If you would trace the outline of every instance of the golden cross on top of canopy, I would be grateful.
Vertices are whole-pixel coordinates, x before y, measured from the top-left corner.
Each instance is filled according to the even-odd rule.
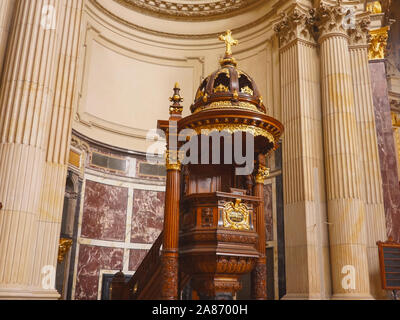
[[[232,54],[232,46],[238,45],[239,42],[232,37],[232,33],[231,30],[227,30],[225,34],[226,35],[221,35],[219,36],[219,40],[224,41],[226,46],[226,53],[225,51],[226,56],[231,56]]]

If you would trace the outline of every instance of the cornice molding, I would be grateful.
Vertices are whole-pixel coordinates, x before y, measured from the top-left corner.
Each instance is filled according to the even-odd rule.
[[[213,18],[217,19],[230,14],[237,14],[255,4],[261,3],[266,0],[205,0],[201,1],[195,0],[113,0],[116,2],[130,9],[153,15],[176,19],[176,18],[190,20],[206,19],[208,20]]]
[[[214,33],[196,34],[172,33],[155,30],[144,27],[122,18],[112,12],[106,8],[96,0],[86,0],[95,8],[107,16],[120,23],[128,27],[138,31],[152,35],[158,36],[166,38],[183,39],[216,39],[224,30],[220,30]],[[258,19],[237,28],[231,28],[232,32],[236,34],[254,27],[258,26],[262,23],[273,17],[276,13],[276,9],[273,9]]]

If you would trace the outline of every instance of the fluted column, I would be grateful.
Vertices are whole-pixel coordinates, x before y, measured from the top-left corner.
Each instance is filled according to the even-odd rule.
[[[251,275],[251,284],[252,282],[251,291],[252,299],[257,300],[267,300],[267,288],[266,277],[267,273],[266,258],[266,234],[264,200],[264,183],[269,174],[269,170],[265,166],[265,156],[262,156],[262,160],[259,164],[258,171],[256,175],[256,184],[254,188],[254,195],[262,200],[255,209],[255,224],[258,237],[258,242],[257,249],[260,255],[256,262],[256,263]]]
[[[283,143],[284,212],[286,269],[286,295],[283,299],[325,299],[330,297],[330,283],[328,237],[326,221],[325,188],[322,131],[319,58],[317,44],[308,31],[307,20],[307,15],[298,9],[287,14],[283,14],[281,20],[275,27],[280,40],[281,92],[282,115],[285,132]]]
[[[44,265],[57,267],[57,258],[64,200],[68,159],[71,136],[71,124],[73,111],[77,58],[78,60],[78,48],[82,11],[82,0],[58,0],[60,4],[60,15],[57,24],[58,44],[56,56],[54,94],[46,136],[46,162],[44,166],[40,205],[40,213],[38,221],[38,230],[36,243],[33,282],[38,285],[41,281],[42,276],[41,271]]]
[[[344,27],[345,10],[341,5],[329,6],[322,4],[317,9],[314,18],[319,28],[319,41],[321,48],[322,101],[326,175],[330,249],[333,299],[354,299],[371,298],[370,291],[367,254],[366,215],[362,192],[362,172],[360,158],[361,148],[357,128],[356,112],[349,49],[349,38]]]
[[[178,300],[179,294],[178,290],[179,272],[179,219],[181,166],[178,148],[178,120],[182,118],[182,114],[183,108],[180,104],[183,100],[180,95],[179,83],[175,83],[174,94],[169,100],[174,103],[170,107],[170,112],[169,125],[167,129],[167,137],[166,166],[167,172],[164,217],[164,233],[162,255],[162,271],[161,298],[164,300]]]
[[[9,32],[15,6],[16,0],[2,0],[0,3],[0,80],[1,76],[3,67],[4,57],[9,36]]]
[[[179,230],[179,206],[180,184],[180,170],[176,167],[167,167],[166,196],[164,222],[164,237],[162,255],[162,287],[161,298],[167,300],[178,300],[178,252]]]
[[[51,88],[56,37],[56,32],[51,26],[43,23],[43,7],[51,4],[57,11],[59,0],[17,0],[14,22],[8,45],[0,98],[0,200],[4,207],[0,214],[0,298],[58,298],[57,292],[50,292],[32,284],[32,269],[38,229],[38,220],[40,209],[40,195],[46,150],[45,135],[52,94]]]
[[[355,28],[349,30],[350,37],[350,61],[353,80],[353,84],[355,101],[355,113],[361,148],[359,153],[362,182],[361,195],[365,205],[367,236],[367,246],[368,268],[370,279],[370,290],[373,297],[377,299],[387,297],[381,286],[380,272],[378,250],[376,243],[378,241],[386,240],[386,233],[384,208],[382,186],[376,129],[374,110],[368,55],[368,42],[367,38],[368,32],[369,18],[365,17],[356,22]]]

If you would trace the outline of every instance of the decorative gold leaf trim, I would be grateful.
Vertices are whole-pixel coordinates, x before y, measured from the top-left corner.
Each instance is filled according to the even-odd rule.
[[[226,203],[224,207],[223,214],[223,221],[224,227],[234,230],[250,230],[250,224],[249,219],[250,213],[246,205],[242,203],[240,199],[236,199],[236,203],[230,202]]]

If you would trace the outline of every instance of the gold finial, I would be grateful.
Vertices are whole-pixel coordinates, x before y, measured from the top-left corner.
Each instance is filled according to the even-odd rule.
[[[174,115],[173,114],[177,115],[181,115],[183,110],[183,108],[180,104],[183,100],[183,99],[180,95],[180,90],[179,83],[175,83],[174,89],[174,94],[169,100],[174,104],[170,106],[170,115]]]
[[[239,42],[233,38],[231,30],[227,30],[225,35],[221,35],[219,36],[219,40],[224,41],[226,46],[226,53],[225,51],[226,56],[231,56],[232,54],[232,46],[234,46],[238,45]]]

